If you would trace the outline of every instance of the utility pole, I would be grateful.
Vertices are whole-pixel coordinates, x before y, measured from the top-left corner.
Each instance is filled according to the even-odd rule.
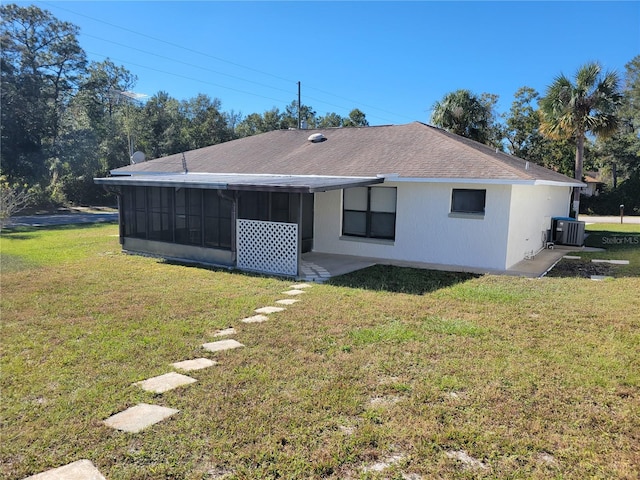
[[[298,90],[298,129],[301,129],[301,82],[299,81],[297,82]]]
[[[122,91],[111,88],[110,93],[111,95],[115,95],[117,99],[123,98],[125,103],[124,108],[124,121],[130,158],[130,162],[134,163],[134,139],[132,133],[130,113],[131,113],[130,108],[133,102],[140,102],[148,97],[148,95],[129,91]]]

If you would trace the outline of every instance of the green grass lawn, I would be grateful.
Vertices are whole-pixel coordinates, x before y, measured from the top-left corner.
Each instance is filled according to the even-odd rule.
[[[523,278],[471,275],[376,266],[308,289],[298,303],[256,325],[239,322],[256,308],[272,305],[293,282],[282,279],[169,264],[155,259],[121,254],[115,224],[3,231],[0,240],[2,272],[2,333],[0,478],[18,479],[81,459],[90,459],[107,479],[421,479],[443,478],[574,479],[637,479],[640,457],[640,246],[615,246],[597,257],[631,259],[631,266],[614,270],[613,280],[598,282],[580,278]],[[199,382],[158,396],[131,384],[172,370],[169,363],[204,356],[219,361],[217,366],[188,373]],[[180,409],[180,413],[135,435],[104,427],[102,420],[140,402]],[[233,325],[244,348],[212,355],[201,348],[219,330]],[[639,234],[609,225],[598,229],[610,233]],[[380,472],[370,467],[386,460],[389,466]],[[480,463],[465,463],[463,453]]]

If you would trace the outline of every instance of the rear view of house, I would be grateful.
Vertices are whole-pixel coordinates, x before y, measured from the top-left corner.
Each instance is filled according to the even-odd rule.
[[[406,125],[335,129],[274,131],[113,170],[110,177],[94,179],[119,195],[121,244],[126,251],[269,273],[298,276],[302,257],[308,252],[447,266],[451,268],[502,271],[544,248],[552,218],[568,216],[572,188],[583,186],[579,181],[425,124],[415,122]]]

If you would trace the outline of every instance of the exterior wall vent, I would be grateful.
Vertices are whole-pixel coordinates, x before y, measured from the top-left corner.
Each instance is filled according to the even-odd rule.
[[[313,143],[318,143],[326,141],[327,139],[323,134],[319,133],[314,133],[316,134],[313,134],[308,137],[308,141],[312,142]]]

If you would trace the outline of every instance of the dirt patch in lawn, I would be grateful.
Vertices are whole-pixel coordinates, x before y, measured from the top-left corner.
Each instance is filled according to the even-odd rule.
[[[591,278],[591,276],[615,276],[616,265],[601,263],[594,263],[590,260],[576,259],[563,259],[555,265],[546,275],[550,277],[568,277]]]

